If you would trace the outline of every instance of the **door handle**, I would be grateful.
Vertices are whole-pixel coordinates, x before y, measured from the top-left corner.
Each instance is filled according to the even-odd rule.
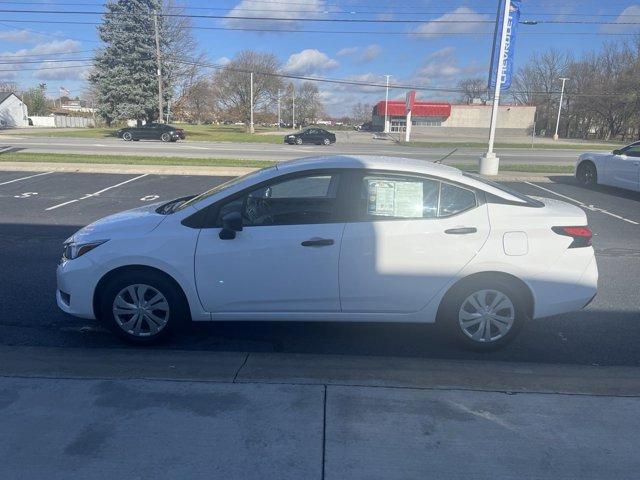
[[[473,227],[463,227],[459,228],[448,229],[443,233],[450,234],[460,235],[476,233],[477,232],[477,228]]]
[[[332,239],[315,238],[308,240],[301,243],[302,246],[307,247],[318,247],[329,246],[334,244],[334,240]]]

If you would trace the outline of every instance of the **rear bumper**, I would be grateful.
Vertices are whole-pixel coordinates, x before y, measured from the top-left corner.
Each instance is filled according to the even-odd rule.
[[[535,296],[535,307],[534,318],[540,318],[580,310],[584,308],[591,303],[597,294],[598,272],[595,256],[592,256],[586,267],[572,279],[572,275],[567,275],[563,278],[553,280],[537,279],[530,283]]]

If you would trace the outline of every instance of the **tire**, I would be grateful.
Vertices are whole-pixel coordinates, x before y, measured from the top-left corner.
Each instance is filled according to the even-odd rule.
[[[177,142],[178,139],[176,138],[172,138],[171,141],[173,143]]]
[[[331,142],[329,138],[324,138],[322,144],[326,146],[327,146],[331,144]]]
[[[161,140],[166,143],[171,141],[171,136],[170,134],[165,132],[161,136]]]
[[[186,301],[176,285],[162,274],[149,271],[126,272],[111,279],[105,286],[98,303],[98,319],[105,321],[113,332],[126,342],[138,345],[147,345],[159,342],[167,337],[185,323],[189,316]],[[142,313],[142,318],[133,318]],[[141,308],[133,307],[138,304]]]
[[[122,139],[125,141],[129,141],[133,140],[133,136],[132,136],[131,132],[124,132],[122,136]]]
[[[300,138],[296,138],[295,140],[295,144],[297,145],[301,145],[303,144],[303,140]]]
[[[578,166],[577,173],[577,179],[583,186],[588,187],[592,187],[597,185],[597,169],[595,165],[590,161],[585,161]]]
[[[446,297],[444,307],[438,320],[445,328],[447,333],[459,345],[471,350],[485,352],[498,350],[513,341],[522,328],[528,316],[523,294],[503,280],[478,278],[454,288]],[[493,309],[486,313],[476,308],[474,304],[490,308],[493,302],[497,302]]]

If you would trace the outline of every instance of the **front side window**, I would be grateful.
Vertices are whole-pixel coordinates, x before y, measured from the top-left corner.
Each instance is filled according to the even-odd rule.
[[[218,215],[217,225],[221,225],[224,215],[236,211],[241,213],[244,226],[259,226],[330,223],[336,221],[337,197],[339,174],[316,174],[272,183],[258,188],[221,206]]]
[[[640,157],[640,144],[635,145],[635,144],[625,148],[624,152],[627,156],[634,157]]]

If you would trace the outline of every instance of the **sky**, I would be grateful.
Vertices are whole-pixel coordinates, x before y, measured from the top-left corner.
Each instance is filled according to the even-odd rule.
[[[193,19],[194,33],[200,49],[212,63],[223,64],[244,48],[276,54],[281,63],[283,72],[300,75],[383,83],[386,75],[392,75],[391,83],[439,88],[453,88],[460,79],[468,77],[487,78],[497,4],[496,0],[441,1],[417,0],[391,1],[341,0],[178,0],[188,14],[224,17]],[[95,25],[50,22],[99,22],[99,15],[9,12],[5,10],[25,10],[102,11],[102,3],[95,0],[22,0],[10,1],[0,0],[0,80],[17,82],[22,89],[46,82],[48,96],[57,98],[60,87],[64,87],[73,97],[82,95],[93,50],[100,46]],[[587,51],[599,49],[604,42],[623,42],[640,28],[625,23],[640,22],[640,2],[620,0],[599,1],[585,0],[521,0],[521,19],[538,21],[538,25],[520,25],[515,52],[515,69],[524,64],[533,52],[553,47],[570,52],[577,57]],[[355,102],[373,103],[384,98],[384,90],[376,87],[318,84],[329,116],[347,115]],[[417,100],[455,100],[455,95],[420,91]],[[298,19],[372,19],[386,23],[312,22]],[[320,30],[322,32],[270,32],[240,31],[236,29]],[[391,89],[390,98],[404,98],[405,90]],[[285,21],[259,20],[254,17],[280,17]],[[571,23],[543,23],[548,22],[594,22],[613,24]],[[241,20],[227,17],[250,17]]]

